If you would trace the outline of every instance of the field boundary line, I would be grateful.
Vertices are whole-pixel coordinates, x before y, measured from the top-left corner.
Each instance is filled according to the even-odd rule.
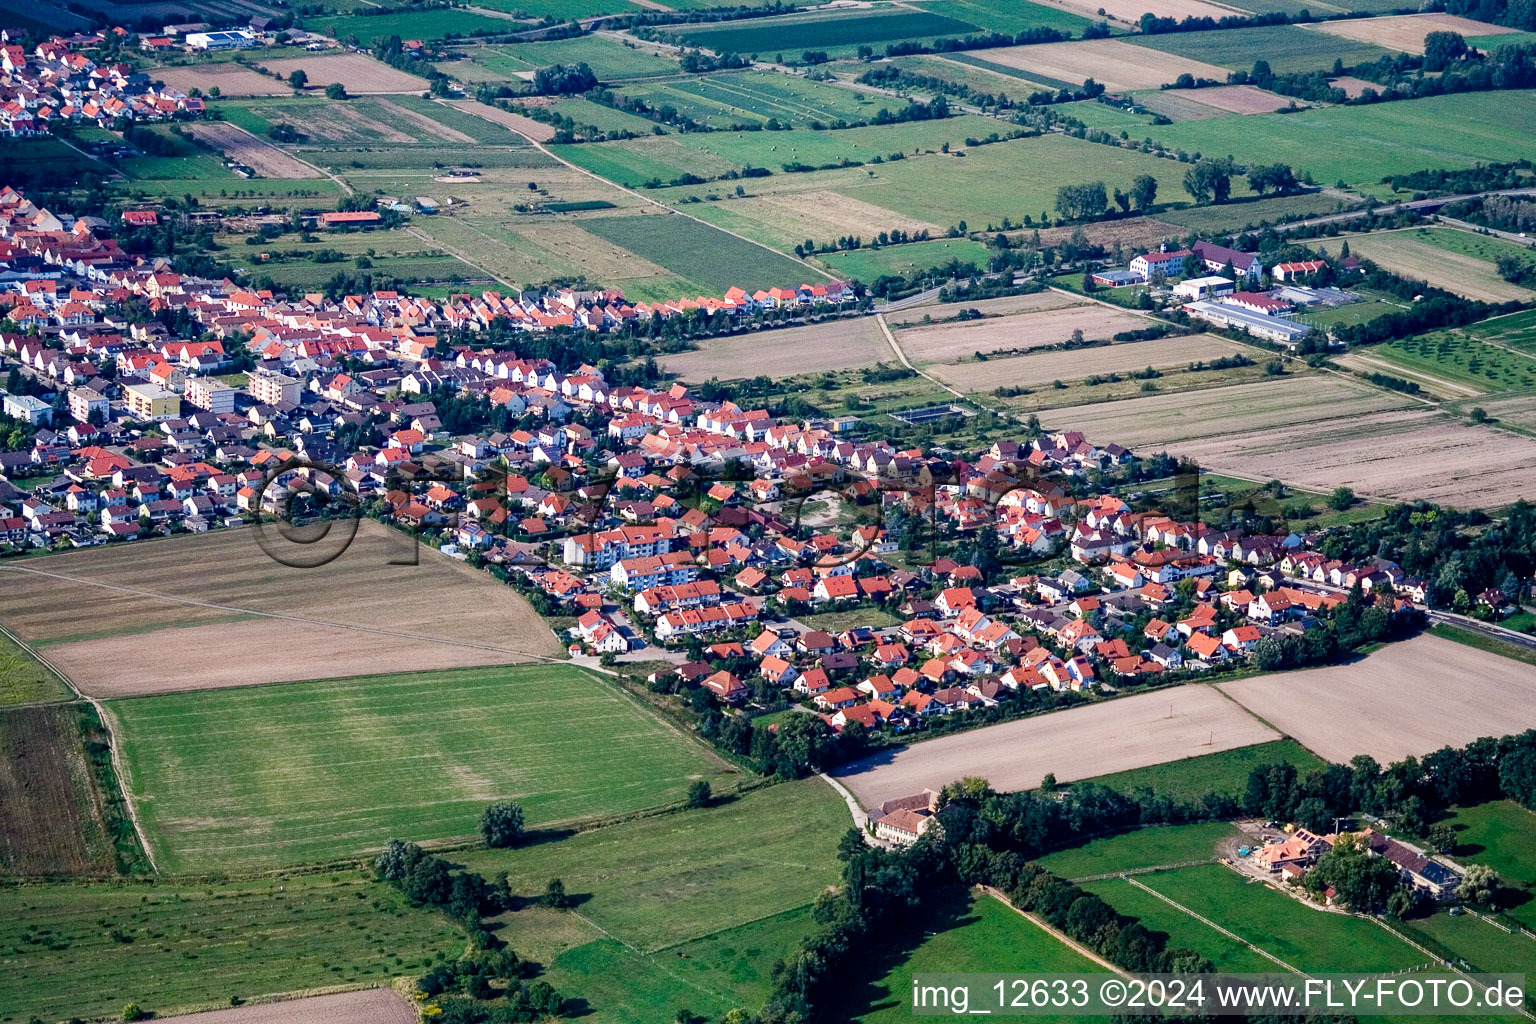
[[[109,738],[108,749],[117,785],[140,846],[152,871],[156,874],[160,872],[127,783],[118,738],[119,732],[117,720],[110,714],[102,701],[79,690],[71,679],[49,660],[40,654],[5,625],[0,624],[0,633],[59,678],[75,696],[75,700],[85,701],[93,707],[108,733]],[[75,703],[70,701],[53,703]]]
[[[990,886],[982,885],[981,890],[1027,920],[1070,949],[1094,963],[1122,977],[1130,977],[1129,973],[1066,935],[1035,914],[1023,910],[1011,903],[1002,892]]]
[[[1250,942],[1211,920],[1193,911],[1163,894],[1126,875],[1124,879],[1127,883],[1144,891],[1230,939],[1237,942],[1289,971],[1309,978],[1305,972]]]
[[[652,955],[695,942],[703,941],[733,930],[802,910],[815,904],[817,900],[813,899],[767,914],[712,930],[707,933],[665,944],[646,951],[644,955]]]
[[[405,230],[413,236],[423,241],[428,242],[469,266],[475,267],[500,284],[515,291],[520,290],[519,286],[495,273],[482,264],[472,259],[413,225],[408,225]],[[455,217],[456,222],[461,223],[483,237],[487,237],[467,221]]]
[[[1128,880],[1130,876],[1202,866],[1216,862],[1216,858],[1199,859],[1107,872],[1095,875],[1076,877],[1067,880],[1074,884],[1107,880],[1119,878]]]
[[[226,120],[218,123],[226,124],[247,135],[262,145],[268,146],[279,151],[316,171],[320,176],[328,178],[341,187],[346,195],[350,196],[355,194],[354,188],[340,176],[330,172],[288,150],[283,149],[274,145],[269,141],[261,138],[242,126]]]
[[[883,312],[877,312],[874,317],[875,321],[881,330],[891,349],[905,367],[942,389],[958,398],[965,400],[966,395],[913,365],[899,345],[894,334],[885,321]]]
[[[712,224],[705,220],[669,206],[656,199],[644,195],[565,159],[549,150],[546,145],[506,125],[501,125],[526,139],[537,151],[571,169],[673,215],[678,215],[697,222],[797,263],[822,278],[828,280],[837,280],[833,275],[798,257],[780,251],[766,244],[725,228]],[[470,109],[466,112],[485,120],[490,120]]]
[[[1371,917],[1372,921],[1380,927],[1412,948],[1430,958],[1430,966],[1447,964],[1442,958],[1431,950],[1399,931],[1379,918]],[[1473,985],[1477,984],[1470,974],[1453,965],[1446,967],[1456,974],[1468,979]],[[1529,1019],[1536,1020],[1536,1016],[1522,1006],[1518,1011]],[[1488,986],[1480,986],[1485,992]]]

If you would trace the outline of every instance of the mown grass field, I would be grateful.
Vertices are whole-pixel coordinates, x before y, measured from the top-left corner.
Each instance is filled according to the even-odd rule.
[[[629,86],[620,90],[624,96],[642,99],[653,107],[672,105],[680,113],[721,129],[740,124],[767,124],[770,120],[798,126],[832,125],[840,121],[854,121],[872,118],[881,109],[900,109],[902,100],[866,94],[810,80],[768,72],[744,72],[736,74],[714,75]]]
[[[309,30],[319,32],[345,42],[355,40],[361,45],[370,47],[397,34],[403,39],[436,40],[451,36],[466,36],[477,31],[506,32],[516,31],[518,26],[515,22],[462,10],[403,11],[379,15],[335,15],[307,18],[305,24]]]
[[[1536,91],[1514,90],[1496,93],[1467,93],[1361,107],[1336,107],[1293,114],[1238,115],[1150,128],[1148,134],[1167,145],[1215,156],[1232,154],[1242,163],[1287,162],[1322,185],[1341,181],[1390,196],[1390,188],[1379,184],[1384,176],[1424,169],[1469,167],[1480,161],[1511,161],[1536,156]]]
[[[1536,943],[1527,936],[1512,934],[1469,914],[1452,917],[1442,911],[1423,918],[1416,918],[1404,924],[1404,930],[1412,937],[1424,937],[1452,951],[1479,972],[1494,973],[1522,973],[1536,977]]]
[[[778,253],[735,237],[703,223],[680,215],[583,218],[579,224],[584,230],[624,248],[700,286],[707,294],[722,293],[735,284],[751,292],[776,286],[792,287],[815,276],[813,272]]]
[[[322,875],[275,876],[255,881],[61,884],[0,887],[0,960],[7,972],[0,1021],[116,1017],[128,1001],[164,1017],[176,1011],[230,1006],[232,997],[243,999],[337,985],[385,984],[394,975],[420,975],[436,958],[457,956],[463,945],[462,932],[441,914],[411,908],[403,895],[355,870]]]
[[[504,870],[514,891],[533,898],[551,877],[560,877],[578,904],[570,913],[527,907],[501,917],[498,933],[522,954],[545,963],[551,983],[586,1000],[595,1022],[670,1020],[683,1005],[716,1018],[734,1006],[757,1008],[766,997],[771,964],[814,928],[808,904],[838,878],[837,841],[850,824],[843,801],[818,778],[759,789],[713,807],[636,821],[511,850],[465,852],[454,857],[489,878]]]
[[[1468,327],[1463,330],[1478,338],[1525,351],[1536,353],[1536,310],[1528,310],[1519,313],[1493,318]]]
[[[1141,876],[1137,880],[1303,971],[1392,972],[1424,965],[1428,958],[1372,922],[1344,915],[1318,913],[1261,883],[1249,881],[1223,865],[1211,865]]]
[[[1241,943],[1226,936],[1124,879],[1114,878],[1083,884],[1084,889],[1099,896],[1119,913],[1135,918],[1147,929],[1167,935],[1167,949],[1188,948],[1209,959],[1218,972],[1247,973],[1274,973],[1280,969],[1277,965]]]
[[[921,935],[891,936],[891,944],[851,970],[832,1008],[834,1019],[856,1021],[860,1024],[896,1024],[913,1020],[912,993],[914,975],[971,972],[1094,973],[1102,969],[1003,903],[988,896],[958,890],[937,905],[924,923]],[[1074,1018],[1063,1016],[1034,1016],[1030,1019],[1060,1023]]]
[[[735,773],[607,683],[571,667],[543,665],[375,676],[112,701],[131,793],[163,871],[256,869],[343,858],[375,850],[391,838],[427,841],[471,836],[485,805],[496,799],[516,799],[535,827],[632,812],[679,802],[693,779],[709,779],[722,792],[734,790]]]
[[[1525,894],[1525,900],[1506,912],[1528,928],[1536,930],[1536,815],[1511,801],[1492,801],[1483,804],[1456,809],[1446,820],[1457,831],[1457,846],[1452,856],[1462,863],[1486,863],[1499,873],[1505,885]]]
[[[861,43],[879,47],[888,42],[945,36],[958,37],[978,33],[978,26],[948,15],[892,7],[838,12],[821,12],[773,18],[678,26],[665,31],[674,40],[724,53],[755,54],[768,58],[783,54],[786,59],[797,59],[804,50],[819,50],[835,55],[854,52]]]
[[[714,806],[633,821],[508,850],[471,850],[453,857],[488,878],[507,871],[514,890],[532,897],[541,893],[548,878],[562,878],[568,891],[581,897],[581,916],[647,954],[806,904],[838,878],[837,841],[851,825],[844,802],[820,779],[808,779],[724,797]]]
[[[16,705],[68,700],[72,694],[55,674],[38,662],[7,637],[0,635],[0,707]]]
[[[589,35],[569,39],[535,42],[517,42],[484,47],[470,52],[471,60],[491,70],[512,78],[514,72],[525,72],[556,64],[587,63],[604,82],[651,75],[674,73],[679,69],[677,63],[652,51],[629,46],[603,36]]]
[[[1372,232],[1321,242],[1317,248],[1336,255],[1347,241],[1356,256],[1406,278],[1427,282],[1466,299],[1489,302],[1528,301],[1536,296],[1536,290],[1508,281],[1498,272],[1494,260],[1504,252],[1482,242],[1498,241],[1455,230],[1418,228]],[[1517,251],[1508,254],[1522,260],[1528,259],[1528,255]]]
[[[1393,52],[1371,44],[1287,25],[1278,25],[1222,30],[1127,36],[1127,42],[1234,70],[1250,70],[1257,60],[1264,59],[1277,74],[1331,69],[1336,59],[1347,65],[1374,61]]]
[[[1452,228],[1427,228],[1411,232],[1413,237],[1438,249],[1492,263],[1503,257],[1510,257],[1531,268],[1536,268],[1536,251],[1530,247],[1489,235],[1483,235]]]
[[[990,253],[985,245],[967,238],[937,240],[819,255],[816,259],[844,278],[870,282],[883,275],[911,276],[915,271],[946,265],[952,262],[967,263],[986,269]]]
[[[1250,772],[1260,765],[1285,763],[1295,765],[1300,772],[1324,766],[1322,760],[1290,739],[1269,742],[1087,780],[1124,792],[1146,787],[1160,794],[1195,801],[1208,791],[1242,797]]]
[[[1030,28],[1048,27],[1079,36],[1092,22],[1088,19],[1064,10],[1022,0],[942,0],[936,3],[920,3],[913,5],[923,10],[969,21],[986,30],[1016,34]]]
[[[1205,822],[1194,824],[1145,828],[1091,840],[1081,845],[1057,851],[1037,859],[1041,866],[1064,878],[1078,878],[1128,870],[1216,858],[1218,842],[1236,835],[1235,828],[1224,822]]]

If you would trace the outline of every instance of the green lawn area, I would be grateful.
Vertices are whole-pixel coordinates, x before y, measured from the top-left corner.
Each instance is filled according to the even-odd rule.
[[[395,34],[404,39],[436,40],[455,35],[466,36],[475,31],[508,32],[516,31],[519,27],[515,22],[462,10],[441,9],[437,10],[402,11],[378,15],[336,15],[305,18],[305,28],[345,41],[356,39],[361,45],[370,46]],[[519,6],[527,6],[524,0],[519,0]]]
[[[778,174],[783,164],[794,162],[818,166],[847,159],[868,162],[876,156],[885,157],[894,152],[904,152],[910,156],[919,149],[938,151],[946,142],[953,148],[962,146],[967,136],[981,137],[1004,130],[1007,126],[997,121],[975,115],[964,115],[940,120],[864,127],[837,131],[794,130],[785,132],[723,132],[690,134],[679,140],[691,148],[714,154],[736,165],[766,167]]]
[[[853,280],[871,282],[884,275],[910,276],[917,271],[947,265],[952,262],[969,263],[985,269],[991,253],[985,245],[967,238],[936,240],[826,254],[817,257],[818,261],[825,264],[840,276]]]
[[[1301,314],[1295,318],[1300,322],[1324,328],[1338,324],[1353,325],[1364,323],[1391,312],[1400,311],[1403,307],[1395,303],[1379,300],[1370,300],[1340,307]]]
[[[231,996],[246,999],[336,985],[385,984],[396,975],[420,975],[439,955],[457,956],[463,944],[462,932],[440,914],[411,908],[401,894],[355,870],[325,874],[269,877],[244,882],[154,882],[0,886],[0,956],[7,978],[0,1019],[19,1022],[32,1018],[54,1021],[69,1017],[114,1018],[130,1000],[162,1017],[177,1011],[230,1006]]]
[[[749,71],[740,73],[694,77],[629,86],[621,90],[624,96],[641,99],[653,107],[671,105],[684,115],[719,128],[745,124],[765,124],[771,120],[799,126],[830,125],[838,122],[871,119],[881,109],[900,109],[902,101],[778,73]]]
[[[561,877],[569,892],[588,898],[579,905],[582,916],[632,947],[650,953],[805,904],[838,879],[837,841],[852,824],[843,801],[820,779],[807,779],[751,791],[711,807],[638,820],[510,850],[472,850],[453,857],[488,878],[507,871],[515,891],[536,897],[550,878]]]
[[[1407,932],[1426,937],[1453,951],[1479,972],[1494,973],[1523,973],[1536,978],[1536,942],[1525,936],[1513,935],[1469,914],[1453,917],[1442,911],[1427,917],[1414,919],[1402,925]]]
[[[1502,46],[1525,46],[1536,45],[1536,32],[1510,32],[1484,36],[1471,36],[1465,38],[1468,46],[1491,53]]]
[[[1047,27],[1078,36],[1091,24],[1091,20],[1066,11],[1025,0],[944,0],[938,3],[915,4],[919,9],[966,20],[986,30],[1016,34],[1030,28]]]
[[[604,132],[625,131],[641,134],[649,134],[655,123],[639,116],[596,103],[581,97],[559,99],[548,107],[552,112],[572,119],[579,128],[590,126]]]
[[[946,898],[935,897],[935,906],[920,936],[893,937],[892,946],[851,967],[839,996],[829,1007],[829,1019],[853,1021],[865,1024],[903,1024],[914,1019],[911,998],[913,976],[917,974],[1025,971],[1032,973],[1096,973],[1102,969],[1000,901],[987,896],[956,890]],[[1072,1017],[1031,1016],[1032,1020],[1064,1022]]]
[[[1495,317],[1467,327],[1463,331],[1484,340],[1490,340],[1506,346],[1536,353],[1536,310],[1527,310],[1518,313]]]
[[[1260,765],[1286,763],[1295,765],[1300,772],[1324,766],[1325,762],[1291,739],[1269,742],[1099,777],[1088,780],[1122,792],[1130,792],[1139,788],[1148,788],[1160,794],[1194,801],[1209,791],[1239,796],[1245,792],[1249,773]]]
[[[830,611],[798,616],[799,621],[814,629],[822,630],[833,634],[858,626],[868,626],[872,628],[878,628],[900,624],[904,620],[884,609],[864,607],[855,609]]]
[[[1215,864],[1138,877],[1139,881],[1303,971],[1391,972],[1426,964],[1425,956],[1372,922],[1355,917],[1313,910],[1262,883],[1249,881],[1225,866]]]
[[[161,868],[169,872],[256,869],[350,857],[379,848],[391,837],[422,841],[471,836],[485,804],[500,798],[519,800],[535,828],[679,803],[692,779],[707,778],[723,793],[734,789],[734,772],[611,685],[572,667],[540,665],[423,672],[137,698],[110,702],[110,712],[119,721],[128,792],[133,796]]]
[[[1332,69],[1336,58],[1349,65],[1374,61],[1393,52],[1378,46],[1327,33],[1286,25],[1277,25],[1206,31],[1126,36],[1128,42],[1233,70],[1250,70],[1257,59],[1265,59],[1276,74]]]
[[[1512,257],[1529,267],[1536,268],[1536,250],[1504,239],[1453,228],[1436,227],[1419,229],[1411,233],[1411,237],[1445,251],[1492,263],[1503,257]]]
[[[750,292],[776,286],[793,287],[815,275],[807,268],[773,251],[731,235],[709,225],[680,215],[660,216],[641,215],[580,219],[579,227],[655,263],[689,281],[697,283],[706,293],[722,293],[735,284]]]
[[[1228,937],[1125,880],[1116,878],[1086,883],[1084,889],[1099,896],[1119,913],[1138,919],[1148,930],[1168,934],[1167,949],[1189,949],[1208,958],[1219,972],[1244,973],[1272,973],[1279,970],[1278,966],[1241,943]],[[1145,883],[1156,876],[1145,876],[1139,879]]]
[[[458,853],[454,858],[490,878],[505,870],[514,891],[531,896],[541,893],[548,878],[559,877],[579,904],[572,912],[557,912],[529,906],[498,919],[498,934],[521,954],[545,963],[550,983],[585,1000],[595,1023],[618,1024],[643,1020],[671,1020],[682,1005],[717,1019],[732,1007],[759,1008],[768,993],[771,963],[790,954],[800,939],[816,927],[808,904],[839,876],[836,842],[850,824],[843,801],[820,780],[810,779],[759,789],[710,808],[639,820],[517,849]]]
[[[1291,114],[1239,115],[1154,127],[1147,133],[1167,145],[1209,156],[1234,155],[1241,164],[1285,162],[1324,185],[1340,181],[1383,190],[1382,177],[1429,168],[1464,168],[1482,161],[1509,161],[1536,157],[1536,91],[1513,90],[1494,93],[1467,93],[1365,106],[1342,106]]]
[[[1527,927],[1536,930],[1536,896],[1536,815],[1511,801],[1501,800],[1457,809],[1445,820],[1457,830],[1457,847],[1453,855],[1458,862],[1488,864],[1496,870],[1507,885],[1524,892],[1527,900],[1507,912]]]
[[[56,675],[34,659],[7,637],[0,635],[0,707],[23,704],[69,700],[72,694]]]
[[[887,42],[943,36],[959,37],[978,33],[978,26],[953,16],[909,9],[888,7],[852,11],[814,12],[761,19],[682,25],[666,30],[669,36],[682,43],[723,53],[758,54],[766,58],[781,54],[787,59],[797,59],[804,50],[819,50],[835,56],[854,53],[861,43],[881,48]]]
[[[678,72],[677,63],[650,51],[628,46],[603,36],[587,35],[575,38],[537,42],[519,42],[499,45],[472,52],[471,57],[478,63],[497,71],[528,71],[555,64],[587,63],[603,81]],[[506,63],[492,60],[493,55],[502,57]]]
[[[1080,878],[1120,871],[1215,858],[1218,843],[1239,833],[1226,822],[1203,822],[1193,824],[1144,828],[1090,840],[1084,844],[1054,852],[1038,859],[1041,866],[1064,878]]]

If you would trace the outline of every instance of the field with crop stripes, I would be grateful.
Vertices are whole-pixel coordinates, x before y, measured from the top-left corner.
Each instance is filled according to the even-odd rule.
[[[534,827],[626,813],[678,802],[693,779],[708,779],[719,792],[735,788],[728,768],[611,685],[574,667],[551,665],[413,673],[121,700],[108,705],[120,726],[129,793],[136,802],[161,868],[168,871],[257,869],[341,858],[376,850],[392,837],[424,841],[471,836],[484,805],[501,798],[519,801]]]

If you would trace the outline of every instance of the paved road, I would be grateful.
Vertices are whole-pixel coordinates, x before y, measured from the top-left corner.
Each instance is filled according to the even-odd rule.
[[[1496,625],[1458,614],[1436,610],[1429,610],[1426,614],[1432,623],[1450,625],[1494,639],[1500,640],[1531,651],[1536,651],[1536,636],[1518,632]]]
[[[1308,219],[1274,227],[1278,233],[1306,227],[1342,222],[1374,214],[1389,214],[1399,210],[1434,211],[1456,202],[1493,195],[1512,195],[1525,196],[1536,195],[1536,188],[1522,188],[1489,191],[1404,201]]]

